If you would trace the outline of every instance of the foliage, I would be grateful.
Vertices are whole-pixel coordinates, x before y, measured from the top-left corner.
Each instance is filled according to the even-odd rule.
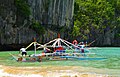
[[[45,28],[42,26],[41,25],[38,21],[33,20],[32,23],[31,28],[35,30],[38,34],[44,34],[45,32]]]
[[[26,0],[15,0],[15,4],[17,8],[17,9],[20,13],[18,14],[25,15],[23,16],[28,17],[31,13],[30,8]]]
[[[110,2],[105,0],[75,0],[74,13],[74,24],[75,22],[74,26],[76,27],[76,25],[78,29],[74,28],[73,27],[73,31],[72,34],[77,36],[81,35],[84,39],[84,36],[88,35],[91,36],[95,36],[96,33],[96,35],[99,34],[103,34],[108,31],[113,29],[116,24],[113,22],[116,22],[115,14],[115,10],[116,10],[114,6],[116,4],[111,4],[114,2]],[[78,31],[76,31],[77,29]],[[75,33],[77,32],[77,34]],[[88,36],[87,38],[89,38]]]
[[[80,27],[76,24],[80,24],[80,22],[76,20],[75,24],[74,25],[72,33],[74,37],[81,35],[80,34],[79,29],[80,31]]]

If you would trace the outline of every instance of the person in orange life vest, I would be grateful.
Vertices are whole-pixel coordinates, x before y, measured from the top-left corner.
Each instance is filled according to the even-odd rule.
[[[71,42],[75,45],[79,44],[78,43],[77,40],[73,40],[75,41]]]

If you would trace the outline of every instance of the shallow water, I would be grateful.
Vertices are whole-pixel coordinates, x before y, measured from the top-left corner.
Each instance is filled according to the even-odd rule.
[[[110,74],[114,74],[112,73],[116,74],[115,73],[120,76],[120,47],[93,47],[95,48],[91,48],[90,51],[91,52],[96,53],[96,55],[91,56],[94,57],[101,57],[106,58],[108,59],[98,60],[90,61],[86,61],[86,64],[84,61],[82,66],[91,67],[99,68],[102,69],[103,68],[104,69],[113,70],[108,72],[109,71],[105,71]]]
[[[94,54],[89,55],[86,57],[99,58],[105,58],[107,59],[99,60],[75,60],[61,61],[54,61],[52,64],[52,61],[50,65],[58,65],[56,64],[60,65],[61,63],[61,66],[66,66],[64,65],[69,66],[80,66],[87,67],[88,69],[84,68],[87,69],[84,71],[93,72],[104,74],[115,75],[117,75],[117,77],[120,77],[120,47],[92,47],[94,48],[90,48],[90,52],[92,53],[96,53]],[[95,69],[90,69],[91,68],[97,68]],[[98,70],[99,69],[101,70]]]
[[[99,61],[92,61],[91,64],[92,62],[92,66],[102,68],[116,69],[120,69],[120,48],[114,47],[105,47],[103,48],[94,48],[90,49],[90,51],[95,53],[97,54],[93,56],[96,57],[100,57],[107,58],[107,59]],[[88,64],[89,66],[89,63]],[[91,65],[90,64],[90,66],[91,66]]]
[[[101,69],[89,68],[82,67],[76,66],[78,67],[74,66],[70,66],[56,67],[51,66],[43,67],[18,67],[4,66],[0,66],[1,70],[0,68],[0,77],[35,77],[33,76],[38,77],[118,77],[115,75],[110,75],[103,73],[105,74],[100,74],[100,72],[98,73],[92,72],[92,69],[94,72],[95,70],[99,71],[97,70],[101,71]],[[90,70],[91,70],[91,71],[87,71]]]
[[[118,47],[92,47],[94,48],[90,48],[90,52],[95,53],[97,54],[93,55],[95,54],[92,54],[87,57],[99,58],[98,57],[106,58],[108,59],[98,60],[73,60],[75,59],[71,60],[67,60],[55,61],[43,61],[40,63],[36,62],[38,63],[22,63],[14,62],[15,65],[16,64],[18,66],[24,66],[26,65],[33,66],[37,65],[35,66],[41,66],[39,67],[44,66],[44,67],[49,66],[53,66],[53,68],[58,67],[70,66],[71,68],[76,67],[75,69],[71,69],[74,71],[86,73],[94,73],[106,75],[108,74],[109,75],[113,75],[113,77],[115,76],[116,77],[120,77],[120,48]],[[6,60],[8,64],[6,65],[13,65],[13,64],[9,64],[9,60],[10,61],[12,60],[7,58],[9,57],[6,57],[7,60]],[[82,66],[85,68],[79,68],[75,66]],[[17,54],[19,53],[16,52],[12,52]],[[68,70],[67,68],[66,70]]]

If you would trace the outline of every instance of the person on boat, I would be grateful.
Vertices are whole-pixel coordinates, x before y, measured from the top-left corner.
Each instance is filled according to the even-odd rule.
[[[48,48],[46,48],[44,52],[46,53],[50,53],[51,50]]]
[[[72,43],[72,44],[77,45],[78,43],[77,39],[76,41],[75,39]]]
[[[79,48],[78,50],[77,44],[78,46],[78,41],[77,40],[73,40],[72,44],[76,45],[73,47],[75,47],[75,51],[73,52],[78,52]]]
[[[86,48],[87,46],[87,40],[84,45],[85,45]]]
[[[28,54],[27,53],[25,48],[21,48],[19,53],[22,52],[22,56],[26,55],[25,56]]]
[[[81,53],[84,53],[84,46],[85,48],[84,42],[81,42],[80,47],[81,49]]]

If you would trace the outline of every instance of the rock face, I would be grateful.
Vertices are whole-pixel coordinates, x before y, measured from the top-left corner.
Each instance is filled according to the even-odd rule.
[[[41,42],[48,42],[49,38],[52,39],[56,37],[57,35],[57,33],[53,31],[48,30],[45,34],[38,34],[33,30],[31,28],[30,29],[28,23],[30,22],[27,20],[31,20],[34,19],[41,23],[43,27],[50,28],[52,29],[54,27],[64,26],[71,27],[69,26],[73,25],[73,18],[74,4],[74,0],[28,0],[28,4],[30,5],[31,13],[32,13],[29,18],[30,19],[24,19],[24,17],[18,16],[17,11],[17,9],[15,5],[15,0],[1,0],[0,3],[0,42],[1,48],[4,45],[10,45],[23,44],[27,44],[33,41],[34,36],[35,37]]]
[[[62,37],[67,38],[65,37],[70,38],[65,34],[68,34],[68,32],[73,26],[73,18],[74,4],[74,0],[27,0],[28,5],[29,4],[31,12],[31,14],[27,20],[24,16],[22,16],[18,15],[18,10],[15,5],[15,0],[0,0],[0,50],[2,50],[8,48],[8,46],[12,48],[18,48],[18,45],[25,44],[27,45],[32,42],[34,37],[36,37],[38,42],[43,43],[47,42],[57,37],[57,32],[59,32],[59,27],[67,27],[68,29],[68,31],[62,30],[61,37],[64,38]],[[105,34],[96,44],[101,46],[104,45],[114,45],[114,34],[116,33],[112,32],[114,33],[105,33]],[[30,21],[33,19],[39,22],[42,26],[46,28],[46,32],[43,34],[37,34],[33,29],[29,27],[30,25]],[[117,45],[119,45],[118,40],[120,39],[116,39],[117,42],[116,46]]]
[[[67,26],[65,25],[70,26],[72,24],[73,20],[73,14],[74,4],[74,0],[28,0],[28,2],[30,5],[32,13],[32,16],[30,16],[37,20],[42,24],[45,25],[43,24],[47,24],[49,26],[53,25],[60,26]]]
[[[71,28],[73,25],[73,20],[74,4],[74,0],[28,0],[28,2],[30,6],[32,14],[30,15],[30,19],[34,19],[40,22],[40,24],[48,29],[50,29],[54,32],[49,31],[45,31],[47,32],[42,36],[44,38],[43,42],[45,42],[57,37],[57,33],[55,32],[59,32],[59,29],[57,28],[64,26],[69,27],[67,28]],[[64,32],[60,34],[62,35],[60,36],[64,37],[63,34],[64,36]],[[51,35],[51,37],[48,36]]]
[[[100,34],[97,40],[96,45],[97,46],[118,46],[116,45],[115,44],[115,40],[113,39],[115,39],[114,35],[115,37],[115,32],[113,30],[112,32],[110,31],[106,32],[104,34]]]

